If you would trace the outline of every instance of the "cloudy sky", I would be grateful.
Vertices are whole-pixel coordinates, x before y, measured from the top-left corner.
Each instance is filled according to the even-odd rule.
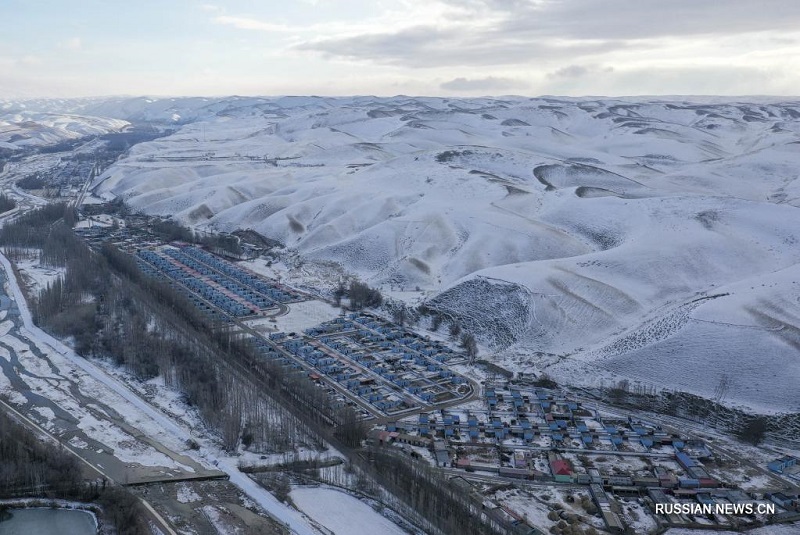
[[[124,95],[270,95],[293,94],[349,95],[356,94],[395,95],[642,95],[800,95],[800,0],[228,0],[215,2],[184,0],[1,0],[0,5],[0,97]]]

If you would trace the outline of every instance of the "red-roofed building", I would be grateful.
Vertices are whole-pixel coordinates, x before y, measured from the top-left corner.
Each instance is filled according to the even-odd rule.
[[[566,482],[568,483],[573,481],[574,475],[571,465],[568,461],[552,454],[549,459],[551,471],[556,482]]]

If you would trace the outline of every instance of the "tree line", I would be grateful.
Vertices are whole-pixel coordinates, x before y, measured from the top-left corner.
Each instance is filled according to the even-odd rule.
[[[0,194],[0,214],[8,211],[14,209],[17,205],[15,201],[11,198],[4,194]],[[2,170],[0,166],[0,173]]]
[[[76,256],[68,261],[65,276],[43,290],[32,308],[35,320],[59,335],[73,337],[77,351],[84,356],[108,357],[143,381],[161,375],[166,385],[184,392],[187,401],[198,409],[206,422],[219,431],[226,449],[234,450],[241,444],[255,451],[278,452],[304,444],[319,446],[318,436],[327,436],[334,431],[347,443],[359,444],[364,430],[350,407],[336,407],[327,393],[313,385],[303,374],[289,373],[281,366],[258,355],[253,347],[222,324],[214,324],[182,293],[162,280],[144,276],[132,257],[109,245],[103,247],[99,255],[83,254],[89,248],[82,243],[73,250]]]
[[[73,208],[64,203],[54,203],[21,214],[12,221],[5,223],[0,230],[0,244],[9,258],[13,260],[26,253],[29,248],[46,249],[45,258],[50,265],[59,266],[64,266],[66,262],[68,249],[81,241],[71,230],[77,220],[77,216]]]
[[[47,182],[45,181],[44,177],[41,173],[37,172],[26,176],[16,182],[16,185],[21,188],[27,190],[38,190],[43,189],[47,186]]]
[[[750,414],[740,409],[726,406],[717,400],[709,399],[686,392],[676,391],[658,390],[651,386],[636,384],[632,385],[628,380],[622,379],[610,388],[600,389],[600,393],[604,395],[612,404],[660,413],[705,423],[721,429],[746,442],[757,445],[763,441],[769,434],[795,441],[800,440],[800,413],[771,415]]]
[[[380,485],[386,488],[413,509],[429,520],[444,533],[468,533],[476,535],[492,535],[500,533],[509,533],[509,528],[483,514],[482,503],[471,495],[469,491],[457,485],[424,461],[410,458],[388,448],[377,446],[368,449],[368,460],[358,460],[357,465],[372,475]]]
[[[239,255],[243,252],[238,238],[234,235],[222,233],[206,235],[201,236],[195,233],[189,228],[171,219],[160,219],[153,221],[150,225],[150,230],[156,235],[166,242],[173,242],[177,241],[181,242],[199,244],[213,250],[220,250],[225,251],[234,255]]]
[[[356,280],[351,280],[347,285],[345,281],[340,281],[333,294],[334,304],[340,307],[342,298],[347,297],[350,303],[350,309],[355,310],[360,310],[364,308],[372,308],[380,306],[383,302],[383,297],[381,293],[378,289],[372,288],[363,282]]]
[[[87,491],[78,460],[67,452],[49,443],[39,441],[35,435],[12,420],[4,412],[0,412],[0,488],[0,496],[9,497],[32,495],[59,498],[83,498]]]

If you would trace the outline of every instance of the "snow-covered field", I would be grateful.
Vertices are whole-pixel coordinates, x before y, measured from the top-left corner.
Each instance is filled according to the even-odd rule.
[[[245,321],[246,324],[262,332],[277,331],[289,333],[294,332],[299,333],[307,329],[333,319],[341,314],[341,309],[335,308],[327,303],[317,300],[309,300],[301,302],[289,304],[289,310],[286,314],[273,317]]]
[[[786,387],[800,380],[800,289],[798,285],[800,202],[800,101],[777,101],[525,98],[254,98],[236,97],[223,99],[125,99],[39,103],[42,109],[126,120],[157,120],[181,126],[173,135],[134,146],[129,155],[95,179],[95,194],[108,198],[121,195],[135,208],[157,215],[171,215],[200,228],[250,228],[289,247],[307,263],[338,267],[398,295],[432,296],[432,305],[458,318],[499,364],[522,371],[546,370],[558,380],[576,383],[625,376],[660,386],[712,396],[723,372],[734,378],[726,400],[764,412],[800,410],[800,390]]]
[[[406,534],[403,530],[365,503],[350,495],[335,489],[320,487],[298,487],[291,491],[290,498],[299,509],[336,535],[371,535],[375,534],[398,535]]]
[[[56,281],[59,277],[63,277],[66,268],[41,266],[39,262],[37,253],[37,258],[33,259],[26,259],[17,261],[16,265],[24,281],[28,284],[30,293],[34,295]]]

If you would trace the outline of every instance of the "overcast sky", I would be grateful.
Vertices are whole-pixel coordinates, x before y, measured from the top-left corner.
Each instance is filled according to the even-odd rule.
[[[358,95],[545,95],[797,95],[800,91],[800,0],[779,0],[231,0],[212,2],[185,0],[0,0],[0,98],[114,95],[281,95],[285,94]]]

